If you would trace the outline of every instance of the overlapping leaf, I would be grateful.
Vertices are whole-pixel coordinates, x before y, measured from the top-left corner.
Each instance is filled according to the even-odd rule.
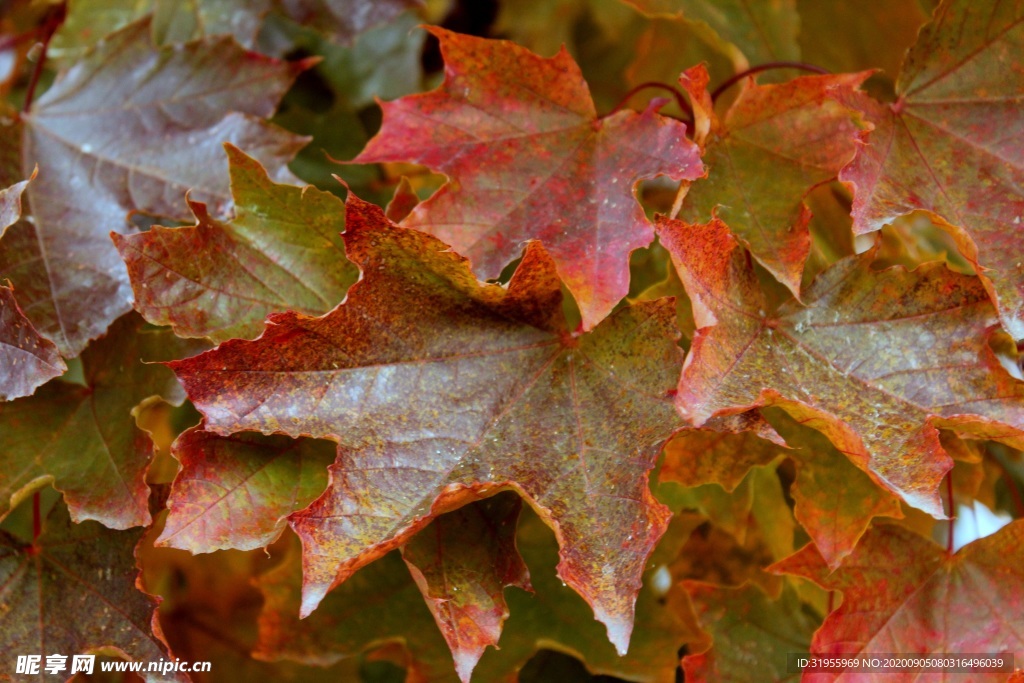
[[[774,571],[808,577],[825,588],[843,591],[843,601],[814,635],[811,652],[821,655],[871,653],[926,654],[968,653],[1013,653],[1017,661],[1024,655],[1024,588],[1024,521],[1018,520],[992,535],[969,544],[954,555],[948,555],[943,548],[905,528],[888,525],[869,530],[847,562],[833,572],[811,544],[773,567]],[[1007,674],[975,673],[972,681],[1005,681]],[[853,677],[841,673],[815,674],[815,681],[849,680]],[[914,673],[898,678],[880,674],[856,680],[913,680]]]
[[[53,343],[40,336],[21,310],[10,287],[0,286],[0,401],[8,400],[31,395],[37,387],[49,380],[60,375],[66,370],[66,366]]]
[[[799,294],[803,269],[812,241],[806,225],[811,215],[802,201],[814,186],[834,178],[853,157],[856,143],[865,127],[858,113],[840,102],[840,98],[850,95],[869,73],[802,77],[780,85],[746,85],[721,121],[710,109],[710,134],[706,142],[705,160],[710,169],[708,178],[691,186],[681,215],[694,222],[708,220],[714,215],[725,221],[749,247],[753,255],[795,294]],[[689,80],[683,86],[694,89]]]
[[[66,367],[53,343],[38,333],[19,307],[11,287],[0,286],[0,401],[8,400],[29,395],[41,384],[63,373]],[[0,238],[8,227],[19,220],[21,213],[21,196],[29,182],[25,180],[0,191]]]
[[[515,538],[522,501],[516,495],[502,494],[459,509],[434,520],[431,528],[415,536],[402,550],[402,556],[452,652],[457,673],[464,683],[468,683],[472,672],[487,647],[496,645],[509,612],[503,593],[505,586],[515,586],[532,592],[528,570],[516,547]]]
[[[230,145],[228,151],[236,218],[226,223],[211,217],[204,203],[190,202],[198,224],[188,228],[155,227],[146,232],[130,236],[111,235],[127,266],[137,309],[153,324],[170,324],[179,336],[208,337],[216,341],[257,336],[268,313],[292,310],[312,315],[324,313],[339,303],[358,273],[344,255],[341,233],[344,229],[344,204],[336,197],[315,188],[274,184],[259,163]]]
[[[172,453],[182,465],[168,501],[169,514],[157,544],[189,550],[194,553],[230,548],[248,550],[267,546],[278,538],[286,525],[287,516],[311,503],[327,486],[327,466],[333,461],[335,448],[330,442],[246,433],[229,436],[219,436],[196,427],[185,432],[172,444]]]
[[[0,646],[11,654],[65,654],[69,670],[72,655],[112,650],[125,658],[146,663],[166,660],[168,656],[155,620],[155,601],[137,588],[138,569],[135,564],[134,550],[142,531],[111,531],[94,522],[72,524],[63,505],[58,503],[49,516],[38,539],[32,544],[26,544],[0,530],[0,612],[5,616],[0,633]],[[146,674],[146,681],[189,681],[183,674]]]
[[[941,518],[944,514],[936,489],[952,462],[939,443],[937,426],[947,426],[988,438],[998,438],[1020,443],[1024,420],[1024,384],[1008,374],[986,343],[991,328],[998,320],[979,279],[953,273],[935,262],[909,272],[899,266],[880,272],[870,270],[872,253],[844,259],[820,275],[804,294],[806,306],[792,301],[771,312],[744,251],[722,222],[693,226],[666,219],[659,224],[660,238],[670,252],[693,303],[698,331],[680,381],[676,405],[690,419],[700,425],[713,415],[737,412],[757,406],[778,405],[805,424],[825,433],[856,465],[912,505]]]
[[[430,30],[441,39],[447,78],[438,90],[384,103],[384,126],[355,162],[410,161],[447,173],[451,181],[412,213],[403,224],[431,232],[469,258],[480,276],[494,279],[520,252],[523,241],[540,238],[553,257],[560,276],[580,304],[585,330],[594,327],[629,290],[628,254],[652,241],[653,231],[633,193],[637,181],[663,174],[678,180],[697,178],[703,171],[697,148],[685,138],[685,125],[658,115],[652,107],[641,114],[625,111],[599,119],[578,67],[565,51],[546,60],[510,43],[467,37],[434,28]]]
[[[92,345],[82,355],[84,385],[59,381],[48,383],[32,396],[0,404],[0,516],[4,516],[23,495],[50,480],[64,495],[74,521],[91,519],[119,529],[150,523],[149,490],[144,477],[153,452],[150,438],[135,426],[131,410],[143,400],[156,394],[178,405],[185,398],[172,373],[160,365],[142,363],[190,354],[205,347],[201,343],[181,341],[168,332],[147,329],[135,313],[118,320],[104,339]]]
[[[289,178],[285,164],[303,141],[258,119],[270,114],[300,68],[246,52],[229,38],[208,39],[177,47],[152,48],[148,22],[142,20],[110,36],[64,74],[18,122],[4,127],[0,145],[0,186],[27,177],[38,163],[39,175],[23,192],[28,206],[21,221],[9,229],[0,242],[0,271],[15,284],[24,312],[43,335],[53,340],[64,356],[74,356],[128,309],[131,295],[126,270],[108,236],[110,232],[133,233],[126,213],[137,210],[182,219],[184,193],[191,188],[193,199],[210,204],[213,214],[223,214],[230,205],[221,143],[227,140],[247,150],[270,168],[272,178]]]
[[[1021,106],[1024,101],[1024,72],[1021,68],[1021,50],[1024,43],[1024,7],[1019,3],[973,3],[968,0],[947,0],[937,9],[934,19],[923,30],[907,57],[897,83],[897,101],[888,106],[866,99],[857,102],[875,126],[869,143],[840,177],[854,187],[854,229],[862,233],[876,230],[900,216],[918,209],[930,210],[952,224],[963,254],[981,266],[979,270],[997,301],[1004,327],[1017,339],[1024,339],[1024,270],[1018,249],[1009,248],[1024,239],[1024,148],[1018,143],[1024,128]]]
[[[288,313],[271,316],[263,336],[252,342],[231,340],[205,355],[171,364],[212,431],[224,434],[245,430],[328,437],[340,443],[328,493],[291,519],[304,544],[304,614],[312,611],[327,592],[361,566],[404,542],[437,514],[500,489],[512,487],[528,498],[558,532],[562,548],[561,577],[589,601],[619,650],[625,651],[632,625],[632,609],[646,558],[665,529],[667,511],[652,498],[646,481],[661,443],[678,425],[668,395],[678,376],[679,358],[671,299],[626,307],[589,334],[576,338],[565,329],[559,285],[553,264],[539,244],[531,245],[508,288],[477,283],[466,261],[430,235],[389,225],[381,210],[350,197],[346,237],[348,256],[361,267],[362,279],[351,288],[345,303],[319,319]]]

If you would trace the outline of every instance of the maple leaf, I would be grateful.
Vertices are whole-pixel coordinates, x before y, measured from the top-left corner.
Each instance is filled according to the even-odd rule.
[[[1017,3],[973,3],[966,0],[945,0],[936,11],[933,20],[923,28],[907,56],[897,82],[897,102],[887,106],[862,97],[854,102],[876,126],[867,144],[839,177],[854,189],[854,230],[859,233],[874,231],[902,215],[922,208],[947,220],[963,254],[974,263],[998,305],[1003,325],[1015,339],[1024,339],[1024,270],[1018,250],[1006,247],[1024,238],[1024,157],[1017,139],[1021,127],[1020,104],[1024,96],[1024,74],[1019,67],[1019,43],[1024,32],[1024,7]]]
[[[873,252],[844,259],[822,273],[804,293],[805,307],[794,300],[771,312],[745,252],[722,221],[694,226],[664,218],[659,224],[660,239],[670,253],[692,301],[698,329],[679,383],[677,406],[699,426],[711,416],[777,404],[797,420],[826,434],[837,447],[876,481],[912,505],[943,519],[944,513],[936,488],[953,463],[938,443],[938,426],[1019,444],[1024,423],[1024,384],[1009,376],[986,343],[997,318],[979,279],[953,273],[937,262],[910,271],[897,266],[877,273],[870,269]]]
[[[193,199],[211,204],[215,214],[224,213],[230,205],[221,146],[225,140],[245,148],[266,164],[278,180],[291,177],[284,164],[305,141],[258,119],[271,114],[278,99],[306,64],[291,65],[244,51],[230,38],[206,39],[178,47],[152,48],[147,21],[139,21],[110,36],[63,74],[18,122],[4,127],[0,145],[0,185],[27,176],[38,163],[39,175],[24,191],[28,216],[9,229],[0,242],[0,269],[17,286],[23,309],[40,333],[54,341],[64,356],[73,357],[130,307],[130,289],[126,270],[109,239],[109,231],[134,232],[124,218],[130,210],[183,219],[181,196],[192,187]]]
[[[258,162],[228,144],[228,154],[236,217],[231,222],[220,222],[210,216],[205,203],[189,202],[198,223],[190,228],[154,227],[147,232],[126,236],[110,234],[128,269],[137,309],[153,324],[170,325],[180,337],[208,337],[217,342],[236,337],[254,337],[262,330],[264,317],[271,312],[292,310],[314,315],[324,313],[339,303],[358,273],[345,257],[341,233],[344,229],[344,205],[338,197],[309,186],[304,188],[273,183]]]
[[[0,286],[0,402],[30,395],[41,385],[49,380],[62,374],[66,370],[66,366],[53,343],[39,335],[18,305],[12,288]]]
[[[787,673],[787,652],[807,652],[816,625],[804,611],[794,591],[786,585],[778,598],[773,599],[754,584],[746,583],[739,587],[725,587],[687,580],[684,585],[701,623],[712,635],[713,647],[691,652],[684,656],[681,663],[686,681],[696,683],[707,681],[748,681],[751,672],[756,671],[761,679],[781,682],[799,679],[799,674]]]
[[[497,645],[503,624],[510,614],[502,592],[506,586],[515,586],[532,592],[528,570],[516,547],[515,536],[522,502],[519,497],[506,494],[493,497],[440,516],[432,522],[432,529],[416,535],[402,549],[402,555],[453,655],[456,670],[463,683],[468,683],[472,672],[487,647]]]
[[[814,636],[810,651],[821,656],[861,653],[938,654],[961,652],[1013,653],[1017,659],[1024,655],[1024,594],[1024,558],[1020,557],[1024,539],[1024,520],[1017,520],[994,534],[971,543],[955,554],[948,554],[945,549],[907,529],[893,525],[875,526],[865,535],[850,558],[834,572],[811,544],[769,569],[773,572],[805,576],[827,589],[843,591],[843,603],[829,615]],[[815,680],[915,680],[918,674],[851,675],[837,672],[815,674]],[[973,673],[973,681],[1005,681],[1006,674]]]
[[[37,540],[29,545],[4,532],[0,530],[0,613],[4,614],[4,628],[0,630],[0,646],[10,653],[65,654],[70,670],[70,655],[113,651],[128,660],[156,662],[169,657],[155,615],[156,600],[139,590],[134,549],[143,531],[111,531],[94,522],[72,524],[63,505],[58,503],[50,513]],[[175,673],[170,675],[145,674],[146,681],[189,681],[186,675]]]
[[[632,625],[632,609],[645,560],[667,524],[667,511],[650,496],[647,479],[660,445],[678,424],[668,395],[679,374],[679,354],[671,299],[625,307],[588,335],[571,336],[565,328],[559,283],[551,260],[537,242],[530,245],[508,288],[478,283],[465,260],[428,234],[391,226],[380,209],[349,196],[346,239],[347,255],[363,272],[342,305],[319,319],[290,313],[270,316],[264,335],[252,342],[232,340],[196,358],[170,363],[211,430],[223,434],[245,430],[325,437],[340,442],[328,492],[290,520],[304,542],[304,614],[310,613],[328,591],[361,566],[406,541],[435,515],[508,487],[522,493],[557,531],[562,545],[561,577],[590,602],[619,651],[625,651]]]
[[[201,426],[184,431],[172,445],[172,454],[183,465],[173,485],[167,504],[169,510],[164,529],[156,543],[197,553],[229,548],[246,550],[264,547],[275,541],[284,529],[287,515],[304,508],[327,487],[326,467],[334,460],[335,444],[323,441],[244,433],[226,437],[203,431]]]
[[[481,278],[495,278],[520,252],[523,241],[539,238],[553,257],[560,276],[579,303],[585,330],[593,327],[628,293],[628,253],[653,241],[653,230],[633,194],[639,180],[664,174],[676,180],[697,178],[703,171],[697,147],[685,138],[685,124],[656,115],[656,104],[641,114],[625,110],[599,119],[578,66],[564,50],[551,59],[541,58],[511,43],[463,36],[434,27],[428,29],[439,38],[446,65],[446,79],[439,89],[381,104],[384,114],[383,127],[353,162],[410,161],[447,173],[451,181],[414,211],[402,224],[433,233],[471,260]]]
[[[709,220],[713,215],[725,221],[748,247],[756,259],[797,296],[812,240],[806,226],[811,216],[803,200],[813,187],[835,178],[842,167],[854,157],[856,143],[865,128],[858,112],[839,102],[842,95],[852,93],[869,74],[865,73],[800,77],[784,84],[759,86],[749,79],[721,121],[709,106],[705,111],[710,118],[704,158],[711,171],[706,179],[689,188],[681,216],[692,222]],[[699,98],[696,83],[707,83],[706,73],[688,72],[680,83]]]
[[[740,0],[622,0],[649,16],[664,17],[684,17],[690,21],[702,23],[711,28],[721,40],[731,44],[734,51],[740,52],[754,64],[773,61],[798,59],[800,55],[797,39],[801,19],[796,10],[796,0],[754,1]]]
[[[47,383],[32,396],[0,404],[0,518],[24,496],[50,480],[63,493],[73,520],[94,519],[109,527],[122,529],[151,522],[148,506],[149,491],[144,477],[153,452],[149,436],[134,427],[133,407],[154,394],[173,404],[180,404],[185,398],[173,375],[162,366],[139,361],[181,356],[207,347],[201,343],[181,341],[168,332],[146,329],[137,315],[131,314],[114,323],[107,336],[89,347],[81,356],[84,385],[60,381]]]

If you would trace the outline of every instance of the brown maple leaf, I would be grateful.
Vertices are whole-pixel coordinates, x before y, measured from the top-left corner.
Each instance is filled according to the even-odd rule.
[[[350,196],[346,237],[347,252],[363,273],[342,305],[319,319],[291,313],[270,316],[264,335],[254,341],[231,340],[196,358],[170,363],[212,431],[224,434],[247,430],[331,438],[340,444],[328,491],[308,508],[291,516],[291,524],[303,540],[305,579],[303,613],[310,614],[326,593],[360,567],[408,540],[438,514],[507,488],[524,495],[557,532],[562,549],[559,575],[589,601],[617,647],[625,652],[632,626],[632,611],[645,561],[667,524],[668,511],[652,498],[647,479],[662,442],[679,425],[668,395],[680,370],[674,305],[670,298],[624,308],[586,335],[570,335],[562,312],[560,286],[551,258],[533,242],[507,288],[478,283],[465,260],[429,234],[392,226],[379,209]]]

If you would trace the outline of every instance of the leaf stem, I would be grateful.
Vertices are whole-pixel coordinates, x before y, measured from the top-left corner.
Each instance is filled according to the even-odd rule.
[[[37,542],[42,532],[41,505],[41,491],[37,491],[33,493],[32,505],[33,521],[33,546]]]
[[[955,517],[954,512],[953,485],[952,480],[952,469],[946,476],[946,485],[949,510],[949,516],[946,553],[952,556],[954,544],[954,521]]]
[[[682,93],[677,88],[665,83],[653,81],[649,81],[640,84],[631,89],[612,109],[606,116],[610,116],[621,110],[635,94],[645,89],[654,88],[663,90],[671,93],[680,109],[693,119],[693,113],[692,109]]]
[[[22,111],[24,113],[28,112],[33,101],[36,88],[41,77],[43,68],[45,64],[48,48],[53,36],[63,22],[66,16],[66,0],[55,8],[46,22],[39,30],[42,34],[41,42],[42,46],[26,90]]]
[[[717,87],[711,94],[711,99],[713,103],[727,90],[734,84],[747,77],[767,70],[787,68],[800,70],[818,74],[830,74],[828,70],[818,66],[802,62],[790,61],[779,61],[775,62],[770,62],[752,67],[731,77]]]

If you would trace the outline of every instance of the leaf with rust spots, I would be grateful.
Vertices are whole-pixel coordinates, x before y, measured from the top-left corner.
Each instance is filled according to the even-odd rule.
[[[792,589],[785,585],[780,596],[772,598],[754,584],[746,583],[739,587],[726,587],[685,580],[684,585],[700,621],[711,637],[713,646],[687,654],[681,661],[686,681],[696,683],[708,681],[747,681],[756,670],[758,680],[785,681],[799,681],[800,673],[787,672],[788,653],[808,651],[812,635],[817,625],[802,608],[801,603]]]
[[[1021,67],[1021,45],[1024,40],[1024,6],[1020,3],[975,3],[968,0],[948,0],[943,2],[908,54],[897,81],[897,103],[887,106],[864,97],[853,101],[876,126],[867,144],[839,177],[854,188],[854,230],[860,234],[873,231],[903,215],[919,209],[930,211],[949,222],[962,253],[976,265],[998,306],[1002,322],[1014,339],[1024,339],[1024,268],[1019,249],[1007,247],[1024,239],[1024,148],[1019,142],[1024,130],[1021,106],[1024,101],[1024,71]]]
[[[0,240],[0,269],[18,289],[21,305],[39,332],[54,341],[65,357],[76,357],[90,340],[102,335],[114,320],[130,309],[131,293],[127,271],[109,237],[109,232],[131,233],[135,229],[124,219],[131,210],[176,219],[186,219],[183,195],[191,188],[193,200],[209,203],[213,214],[224,214],[231,205],[222,142],[232,142],[260,159],[278,180],[292,178],[285,165],[305,140],[264,122],[304,64],[292,65],[242,50],[231,38],[210,38],[179,46],[152,47],[148,21],[140,21],[112,34],[58,78],[17,123],[4,126],[0,141],[0,186],[28,176],[38,164],[38,177],[24,190],[25,214]]]
[[[446,62],[446,78],[440,89],[382,104],[385,118],[381,130],[354,162],[405,161],[419,163],[449,175],[450,182],[414,210],[402,224],[433,233],[471,260],[481,278],[495,278],[521,251],[522,242],[539,238],[551,254],[560,275],[580,305],[585,330],[593,328],[629,291],[628,255],[653,241],[653,231],[633,193],[638,181],[664,174],[676,180],[698,178],[703,172],[697,147],[685,138],[685,125],[658,115],[652,107],[641,114],[625,110],[599,119],[577,63],[564,51],[547,60],[511,43],[463,36],[437,28],[428,29],[439,37]]]
[[[452,652],[456,670],[464,683],[468,683],[472,672],[487,647],[497,645],[503,624],[510,614],[503,593],[505,586],[514,586],[532,592],[528,570],[516,547],[515,538],[522,501],[518,496],[505,493],[437,517],[427,529],[413,537],[402,549],[402,556]]]
[[[745,56],[750,64],[798,59],[800,54],[797,38],[800,22],[796,9],[796,0],[624,0],[649,16],[664,17],[683,17],[688,20],[706,25],[734,51]]]
[[[619,650],[625,651],[632,626],[632,610],[646,559],[666,527],[668,513],[648,490],[648,476],[663,441],[680,425],[669,396],[681,366],[672,300],[657,300],[622,309],[590,333],[573,337],[565,328],[559,283],[553,263],[539,244],[531,244],[507,288],[478,283],[465,260],[429,234],[392,226],[379,209],[350,196],[346,237],[347,254],[363,273],[342,305],[319,319],[290,313],[271,316],[262,337],[254,341],[232,340],[197,358],[170,363],[212,431],[224,434],[245,430],[331,438],[340,444],[328,492],[290,520],[304,542],[304,614],[310,614],[327,592],[362,566],[408,540],[438,514],[506,487],[520,491],[557,531],[562,543],[561,577],[589,601]]]
[[[207,348],[203,343],[180,340],[167,331],[151,329],[134,313],[115,322],[106,337],[90,346],[81,356],[85,385],[57,381],[48,383],[31,396],[0,404],[0,516],[5,516],[19,500],[52,479],[54,486],[64,494],[72,518],[77,522],[91,518],[111,528],[121,529],[151,523],[148,501],[150,490],[144,478],[153,452],[150,437],[135,426],[132,409],[153,394],[178,405],[185,397],[173,374],[161,365],[141,362],[180,356]]]
[[[30,395],[41,385],[53,378],[61,375],[67,369],[55,345],[37,332],[18,305],[12,288],[0,286],[0,402]]]
[[[69,669],[72,655],[106,651],[134,661],[157,662],[170,658],[155,618],[156,600],[138,589],[134,550],[142,531],[112,531],[94,522],[72,523],[63,505],[58,503],[45,521],[41,534],[34,544],[27,544],[0,530],[0,612],[3,616],[4,629],[0,629],[0,645],[6,652],[45,655],[56,653],[67,655]],[[164,675],[145,675],[147,681],[189,681],[185,674]]]
[[[840,261],[820,275],[804,293],[805,306],[792,301],[771,312],[744,250],[722,221],[692,226],[666,219],[659,224],[660,239],[669,250],[692,301],[698,330],[678,386],[677,404],[682,413],[699,426],[712,416],[777,404],[797,420],[826,434],[834,445],[877,482],[912,505],[942,519],[944,515],[937,488],[953,462],[940,446],[937,426],[963,433],[1019,445],[1024,427],[1024,386],[1001,366],[986,341],[998,318],[979,279],[949,272],[942,263],[927,264],[912,272],[897,266],[880,272],[871,271],[872,252]]]
[[[853,158],[858,140],[866,126],[857,111],[841,103],[842,94],[853,92],[870,73],[800,77],[784,84],[759,86],[749,80],[721,121],[710,109],[711,120],[704,158],[710,170],[707,178],[689,188],[681,216],[692,222],[709,220],[713,215],[725,221],[750,249],[753,256],[795,295],[799,294],[804,265],[810,252],[811,238],[807,225],[811,215],[803,200],[814,187],[835,178],[843,166]]]
[[[224,223],[210,216],[206,205],[196,201],[189,202],[198,221],[193,228],[156,228],[131,236],[111,235],[127,267],[135,299],[135,307],[151,324],[171,325],[177,335],[187,337],[207,337],[217,342],[236,337],[249,338],[257,336],[268,313],[291,310],[313,315],[322,314],[338,304],[357,275],[355,267],[346,259],[341,234],[344,230],[344,205],[337,197],[308,186],[303,188],[273,183],[260,163],[229,144],[227,148],[236,218]]]
[[[201,426],[183,432],[172,445],[171,453],[183,466],[175,480],[167,503],[169,511],[164,530],[155,543],[198,553],[230,548],[248,550],[264,547],[277,540],[287,524],[287,516],[305,507],[324,491],[327,485],[327,467],[334,460],[335,444],[327,441],[245,433],[223,436],[201,430]]]
[[[298,542],[289,543],[287,552],[279,565],[256,579],[255,584],[263,595],[264,603],[259,616],[259,638],[252,655],[257,659],[274,662],[285,660],[323,667],[372,651],[388,643],[400,643],[405,650],[409,681],[459,682],[448,649],[412,578],[396,552],[388,554],[355,573],[349,580],[326,596],[319,609],[306,618],[300,620],[302,569]]]
[[[854,655],[860,653],[930,654],[963,653],[1013,653],[1018,662],[1024,654],[1024,560],[1024,521],[1017,520],[994,534],[971,543],[952,556],[945,549],[907,529],[892,525],[877,526],[868,532],[846,562],[834,572],[811,544],[774,566],[771,571],[807,577],[826,589],[843,591],[842,605],[832,612],[814,635],[810,652],[820,656]],[[1005,681],[1006,674],[973,674],[972,681]],[[842,672],[816,674],[815,681],[849,680]]]

